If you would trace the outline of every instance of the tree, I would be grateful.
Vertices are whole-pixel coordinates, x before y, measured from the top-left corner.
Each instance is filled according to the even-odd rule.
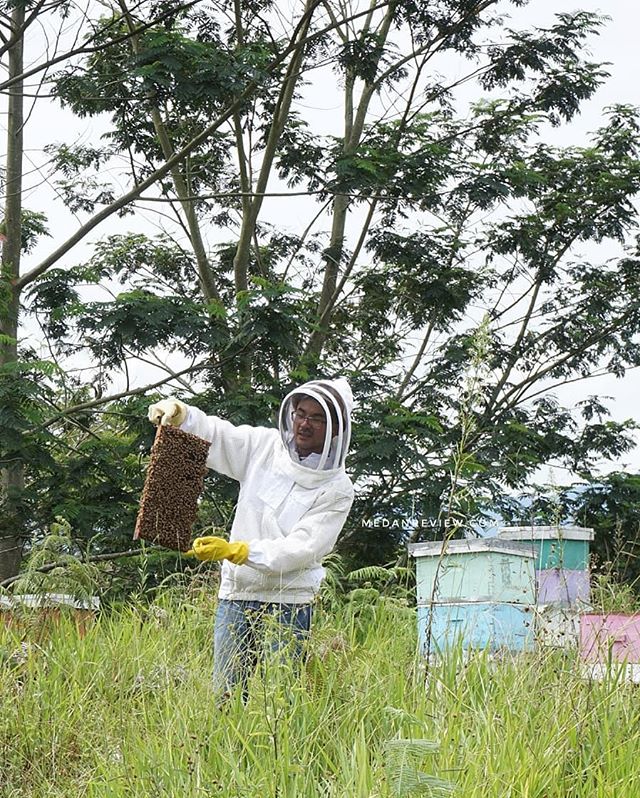
[[[588,476],[594,455],[614,455],[631,447],[630,425],[606,421],[606,411],[594,398],[581,405],[582,421],[552,398],[552,386],[637,364],[638,296],[635,196],[638,190],[637,118],[631,108],[616,107],[589,147],[562,149],[541,143],[540,131],[570,119],[606,76],[600,66],[584,60],[580,50],[602,22],[592,13],[559,14],[552,27],[525,32],[500,27],[498,13],[511,5],[493,0],[452,0],[423,4],[405,1],[359,4],[302,2],[292,23],[283,21],[274,3],[100,5],[102,17],[92,16],[90,43],[52,78],[52,92],[75,116],[108,119],[108,130],[96,145],[57,143],[48,147],[60,198],[84,219],[77,230],[16,281],[61,367],[37,379],[32,362],[29,385],[41,393],[28,418],[9,420],[17,437],[2,462],[34,452],[23,497],[33,490],[25,530],[39,535],[33,507],[49,507],[38,486],[64,472],[67,454],[60,449],[45,462],[42,453],[70,443],[70,425],[82,420],[75,449],[107,434],[121,435],[133,448],[142,442],[137,399],[146,386],[131,387],[127,375],[144,363],[155,363],[160,385],[237,422],[268,423],[288,385],[315,374],[349,373],[360,401],[352,469],[361,486],[344,549],[357,553],[364,518],[386,515],[472,515],[510,486],[523,486],[540,464],[556,458]],[[345,113],[326,135],[303,116],[315,75],[329,73],[340,86]],[[120,213],[150,213],[162,232],[154,236],[129,216],[93,243],[92,254],[74,266],[66,258],[91,232]],[[310,216],[295,230],[271,216],[271,195],[286,195]],[[586,262],[576,254],[580,243],[612,240],[628,249],[605,263]],[[470,391],[468,378],[481,317],[486,315],[483,380]],[[468,64],[470,73],[453,81],[438,76],[437,60],[447,55]],[[484,96],[469,109],[461,109],[456,87],[474,79]],[[386,535],[367,557],[385,559],[403,533]],[[231,501],[230,486],[213,479],[207,496]],[[94,371],[72,371],[84,354],[90,355]],[[97,298],[85,285],[108,286],[113,296]]]
[[[640,478],[638,474],[629,474],[621,472],[612,472],[594,484],[587,486],[584,490],[564,491],[569,510],[580,524],[595,529],[593,552],[596,558],[596,566],[602,568],[609,562],[620,578],[633,587],[636,593],[640,593]]]
[[[23,127],[23,84],[20,78],[23,71],[23,54],[22,39],[18,32],[25,26],[25,8],[21,5],[16,5],[12,12],[10,26],[2,41],[9,60],[9,79],[15,81],[9,90],[7,125],[7,150],[5,174],[5,208],[1,268],[2,290],[0,297],[0,368],[4,369],[17,361],[18,316],[19,296],[10,287],[20,272],[22,225],[21,215]],[[19,527],[19,503],[24,481],[23,465],[18,458],[5,464],[0,475],[0,494],[7,529]],[[0,537],[0,561],[4,563],[0,575],[11,575],[16,569],[20,561],[20,550],[16,536],[4,533]]]
[[[224,310],[203,254],[194,202],[184,194],[191,190],[180,167],[201,144],[216,139],[216,133],[283,63],[298,58],[311,15],[320,2],[310,2],[293,26],[290,42],[283,39],[275,46],[239,47],[232,53],[188,42],[177,32],[175,46],[201,72],[197,92],[204,90],[205,104],[214,117],[189,134],[187,123],[181,149],[175,150],[158,112],[156,95],[177,65],[176,58],[163,62],[163,48],[171,48],[171,32],[184,14],[193,7],[196,23],[200,23],[207,39],[207,25],[214,32],[218,22],[197,10],[198,2],[137,3],[135,20],[125,3],[116,4],[105,19],[95,14],[104,10],[104,4],[92,4],[93,14],[82,19],[75,37],[82,38],[82,21],[90,25],[82,45],[51,54],[24,73],[23,48],[31,28],[44,17],[65,19],[70,11],[69,2],[16,0],[0,18],[3,52],[8,53],[9,68],[0,88],[8,92],[9,101],[2,283],[0,358],[5,424],[9,433],[3,442],[2,475],[3,527],[0,531],[0,580],[15,573],[29,522],[24,512],[25,486],[25,458],[32,443],[25,431],[30,428],[41,456],[30,464],[53,468],[54,460],[45,454],[53,436],[39,434],[43,426],[48,429],[53,422],[34,417],[45,396],[38,388],[43,374],[33,374],[28,390],[17,385],[27,374],[18,352],[20,304],[26,289],[45,294],[59,289],[67,299],[70,293],[54,266],[95,228],[123,210],[164,177],[171,176],[187,220],[189,236],[199,270],[199,287],[206,303],[218,303],[208,311],[214,322]],[[87,175],[88,166],[101,167],[109,156],[108,148],[62,146],[51,153],[61,176],[57,194],[72,212],[84,211],[89,214],[76,230],[30,270],[21,270],[20,256],[25,237],[23,227],[22,182],[25,76],[44,75],[52,66],[67,63],[71,72],[58,77],[59,94],[72,104],[72,96],[63,94],[72,74],[78,69],[78,59],[87,55],[99,78],[101,66],[112,67],[111,79],[117,83],[122,77],[120,57],[130,50],[132,77],[147,97],[153,125],[153,142],[163,158],[153,169],[142,167],[142,178],[132,162],[129,177],[132,186],[119,196],[99,180]],[[188,95],[195,75],[192,71],[181,74],[181,90]],[[52,369],[24,352],[34,371]],[[145,53],[140,53],[139,38],[146,34],[149,41]],[[205,67],[204,59],[213,56],[214,65]],[[218,11],[224,17],[226,4],[220,3]],[[98,112],[105,109],[99,97],[96,104]],[[79,181],[64,179],[84,173]],[[61,28],[55,41],[62,39]]]

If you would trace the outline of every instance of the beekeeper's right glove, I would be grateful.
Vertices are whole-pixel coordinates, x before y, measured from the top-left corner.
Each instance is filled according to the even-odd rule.
[[[165,399],[149,406],[148,417],[149,421],[155,425],[169,426],[180,426],[186,419],[188,412],[187,406],[179,400],[175,399]]]
[[[221,537],[213,536],[206,536],[195,539],[190,550],[185,553],[185,556],[195,556],[202,561],[218,561],[223,559],[227,559],[234,564],[241,565],[245,563],[249,556],[249,547],[247,543],[242,541],[230,543]]]

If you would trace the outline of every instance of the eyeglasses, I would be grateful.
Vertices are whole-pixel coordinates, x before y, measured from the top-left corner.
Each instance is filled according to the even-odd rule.
[[[304,421],[308,421],[313,428],[317,429],[326,424],[326,420],[324,416],[318,415],[306,415],[302,410],[296,410],[291,413],[293,421],[301,425]]]

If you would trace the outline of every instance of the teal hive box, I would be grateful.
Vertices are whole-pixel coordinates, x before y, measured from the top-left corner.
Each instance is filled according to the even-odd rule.
[[[528,605],[501,603],[452,603],[418,607],[418,634],[420,651],[423,656],[440,655],[453,648],[460,646],[464,650],[476,649],[494,652],[507,650],[512,652],[532,651],[535,645],[534,626],[534,608]]]
[[[457,602],[535,604],[535,554],[533,546],[494,538],[442,541],[411,544],[408,551],[416,560],[417,605]]]
[[[498,536],[500,540],[533,544],[537,552],[536,569],[541,570],[556,568],[567,570],[587,570],[589,565],[589,547],[594,535],[593,529],[573,526],[519,526],[501,528]]]

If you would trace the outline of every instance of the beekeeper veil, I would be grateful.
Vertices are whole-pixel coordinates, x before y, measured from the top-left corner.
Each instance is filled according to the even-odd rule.
[[[308,382],[290,392],[284,399],[280,408],[279,427],[283,442],[288,449],[293,460],[306,467],[316,470],[333,470],[344,467],[351,436],[351,413],[353,406],[353,396],[346,378],[339,378],[335,380],[317,380]],[[325,426],[325,437],[322,452],[311,454],[301,460],[296,453],[294,442],[293,415],[299,402],[306,398],[314,399],[323,409],[327,422]]]

